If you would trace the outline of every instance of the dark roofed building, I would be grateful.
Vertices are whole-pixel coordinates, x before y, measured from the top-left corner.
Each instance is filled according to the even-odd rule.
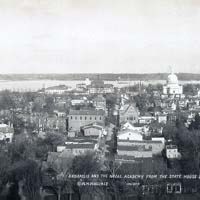
[[[150,146],[146,147],[145,145],[139,145],[135,146],[137,145],[132,146],[118,145],[117,150],[117,155],[122,156],[130,156],[138,158],[141,157],[152,157],[153,155],[152,151],[152,147]]]
[[[144,145],[145,147],[145,149],[149,149],[152,148],[151,151],[153,155],[160,155],[163,149],[164,149],[164,145],[162,141],[160,140],[161,141],[145,140],[141,141],[127,140],[118,140],[118,146],[127,146],[125,147],[130,146],[132,147],[137,146],[142,146],[142,149]]]
[[[120,123],[130,121],[128,122],[136,123],[138,122],[139,112],[137,107],[133,104],[126,104],[122,106],[121,105],[120,112]]]

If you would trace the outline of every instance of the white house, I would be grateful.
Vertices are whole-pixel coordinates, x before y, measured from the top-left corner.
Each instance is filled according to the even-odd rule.
[[[163,145],[165,144],[165,138],[163,137],[152,137],[152,141],[160,141],[164,144]]]
[[[129,122],[124,122],[126,123],[121,124],[121,130],[126,130],[127,129],[132,130],[138,132],[139,132],[143,135],[147,135],[145,134],[149,132],[149,130],[148,126],[144,125],[145,126],[141,126],[133,125],[133,124]]]
[[[3,141],[12,142],[14,133],[14,131],[13,127],[11,127],[6,124],[0,124],[0,141]]]
[[[179,158],[180,155],[178,151],[178,147],[175,145],[166,145],[166,154],[167,158],[172,159]]]
[[[124,129],[126,130],[121,130],[118,134],[118,136],[117,136],[119,140],[132,140],[141,141],[143,140],[143,136],[142,135],[139,131],[130,129]]]
[[[182,186],[181,182],[177,182],[173,183],[168,183],[167,186],[167,194],[176,193],[176,194],[180,194],[182,191]]]
[[[159,114],[158,116],[157,114],[157,119],[158,123],[162,123],[166,124],[167,120],[167,115],[165,114]]]

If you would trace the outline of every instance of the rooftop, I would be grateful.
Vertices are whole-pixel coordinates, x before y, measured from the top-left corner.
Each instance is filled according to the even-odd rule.
[[[145,148],[145,145],[141,146],[133,145],[135,146],[130,146],[118,145],[117,150],[120,151],[137,151],[141,152],[148,151],[152,151],[152,147],[147,148],[149,149]]]
[[[152,143],[150,144],[154,143],[156,144],[157,142],[157,144],[162,143],[162,141],[158,141],[146,140],[141,141],[133,140],[118,140],[118,143],[122,142],[131,143],[129,144],[134,143],[145,143],[143,144],[148,143]]]
[[[77,144],[66,144],[65,147],[67,149],[94,149],[95,144],[91,143],[79,143]]]
[[[141,131],[129,129],[125,129],[120,131],[119,131],[118,135],[120,135],[128,133],[134,134],[141,135]]]
[[[96,96],[93,100],[94,101],[106,101],[104,97],[101,95]]]
[[[70,110],[69,113],[69,115],[105,115],[105,112],[102,110]]]
[[[104,124],[100,123],[94,122],[96,123],[93,123],[86,125],[80,128],[84,129],[95,128],[101,130],[103,129],[103,125]]]
[[[177,146],[175,145],[166,145],[166,149],[177,149]]]
[[[0,124],[0,132],[3,133],[13,133],[14,131],[14,129],[6,124]]]

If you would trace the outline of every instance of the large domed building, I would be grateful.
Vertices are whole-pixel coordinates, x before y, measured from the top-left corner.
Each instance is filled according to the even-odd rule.
[[[180,85],[179,85],[177,76],[172,72],[169,76],[168,74],[167,83],[164,87],[163,85],[163,94],[172,95],[181,95],[183,92],[183,87]]]

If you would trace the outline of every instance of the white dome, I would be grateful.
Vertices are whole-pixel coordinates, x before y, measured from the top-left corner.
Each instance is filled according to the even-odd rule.
[[[178,79],[176,75],[172,73],[172,74],[169,75],[167,79],[167,83],[170,84],[178,84]]]

